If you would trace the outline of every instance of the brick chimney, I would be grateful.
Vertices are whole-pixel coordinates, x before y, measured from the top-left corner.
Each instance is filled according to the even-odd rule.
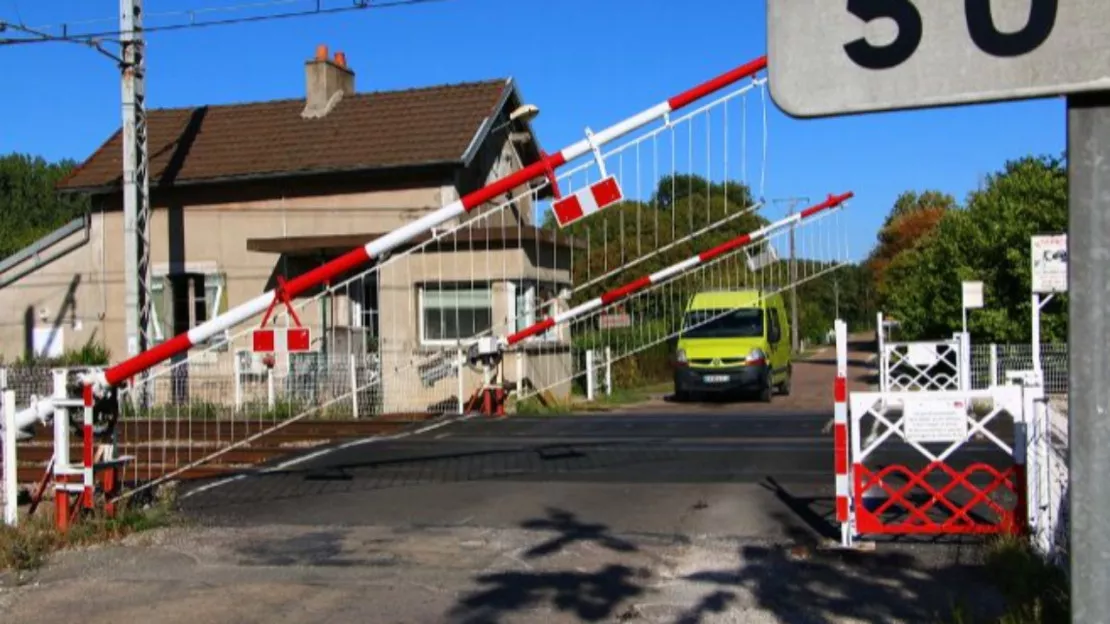
[[[306,62],[305,66],[306,88],[306,106],[302,113],[302,118],[323,118],[336,106],[343,96],[355,93],[355,74],[347,67],[345,54],[341,52],[336,53],[334,59],[328,59],[328,46],[318,45],[314,59]]]

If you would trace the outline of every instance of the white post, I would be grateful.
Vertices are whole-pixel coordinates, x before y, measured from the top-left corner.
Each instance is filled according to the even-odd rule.
[[[351,387],[352,417],[359,420],[358,393],[357,362],[355,353],[350,353],[349,358],[350,377]]]
[[[8,369],[4,367],[0,367],[0,391],[8,389]]]
[[[1040,341],[1040,314],[1041,306],[1040,293],[1035,292],[1033,295],[1032,321],[1033,325],[1032,331],[1033,369],[1033,374],[1037,374],[1037,379],[1041,380]]]
[[[275,408],[276,396],[275,383],[273,369],[272,367],[267,367],[267,401],[269,409],[273,410]]]
[[[53,417],[54,445],[54,468],[55,474],[66,471],[70,469],[69,447],[69,424],[66,409],[59,403],[68,399],[66,391],[66,371],[62,369],[54,369],[52,373],[53,377],[53,397],[55,401],[55,407]]]
[[[242,404],[242,368],[240,358],[237,352],[233,360],[234,372],[234,397],[235,413],[241,412]]]
[[[612,362],[611,349],[608,345],[605,349],[605,386],[607,395],[612,395],[612,368],[611,366]]]
[[[991,388],[997,387],[999,383],[998,376],[998,357],[997,344],[993,342],[990,346],[989,366],[990,364],[989,382]]]
[[[17,450],[17,434],[15,422],[15,392],[5,389],[3,393],[3,405],[4,445],[3,449],[4,493],[4,522],[9,526],[15,526],[18,521],[18,499]]]
[[[516,359],[515,363],[516,367],[516,376],[517,394],[519,398],[523,391],[524,371],[524,350],[519,350],[516,355]]]
[[[595,389],[596,381],[594,359],[594,350],[589,348],[586,352],[586,361],[585,365],[586,369],[586,382],[587,401],[593,401],[595,397],[596,387]]]
[[[457,348],[456,356],[457,358],[457,394],[458,412],[460,415],[464,414],[465,408],[464,385],[464,377],[465,361],[462,346]]]
[[[970,334],[965,331],[960,337],[961,348],[960,353],[961,360],[960,363],[960,390],[967,391],[971,390],[971,351]]]
[[[877,313],[877,336],[879,389],[881,393],[886,393],[888,389],[887,386],[887,368],[886,339],[884,333],[884,316],[881,311]]]

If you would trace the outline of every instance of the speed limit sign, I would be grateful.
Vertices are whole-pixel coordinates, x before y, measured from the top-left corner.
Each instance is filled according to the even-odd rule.
[[[1107,88],[1106,73],[1110,63],[1110,0],[787,0],[767,0],[768,72],[771,95],[777,106],[795,117],[812,117],[1052,96]]]

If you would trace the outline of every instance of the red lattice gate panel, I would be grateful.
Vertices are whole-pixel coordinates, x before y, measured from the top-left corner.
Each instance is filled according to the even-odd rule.
[[[963,392],[854,393],[850,396],[852,483],[851,521],[854,535],[939,535],[1011,533],[1021,531],[1026,517],[1025,505],[1024,432],[1022,388],[1014,386]]]

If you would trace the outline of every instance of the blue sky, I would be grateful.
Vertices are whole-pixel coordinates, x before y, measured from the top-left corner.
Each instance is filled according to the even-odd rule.
[[[600,129],[715,74],[766,53],[766,27],[762,0],[567,0],[541,2],[515,0],[448,0],[418,6],[151,34],[148,46],[148,99],[153,108],[302,96],[304,86],[303,65],[319,42],[344,52],[357,74],[359,90],[389,89],[508,76],[516,78],[526,98],[543,109],[534,125],[545,148],[552,152],[579,139],[585,125]],[[771,107],[766,197],[811,196],[852,189],[858,195],[851,212],[853,256],[865,256],[893,200],[904,190],[940,189],[963,200],[985,175],[1001,168],[1005,160],[1033,153],[1061,154],[1065,145],[1064,100],[1048,100],[814,120],[795,120]],[[81,46],[54,43],[0,47],[0,72],[7,88],[0,104],[0,153],[16,151],[57,158],[83,159],[120,125],[118,73],[111,61]],[[112,28],[118,5],[117,0],[0,0],[0,18],[36,26],[104,17],[109,21],[77,28]],[[147,14],[248,3],[244,0],[147,0]],[[180,23],[180,18],[153,17],[147,25]],[[352,0],[331,0],[324,5],[349,6]],[[265,11],[289,10],[281,4]]]

